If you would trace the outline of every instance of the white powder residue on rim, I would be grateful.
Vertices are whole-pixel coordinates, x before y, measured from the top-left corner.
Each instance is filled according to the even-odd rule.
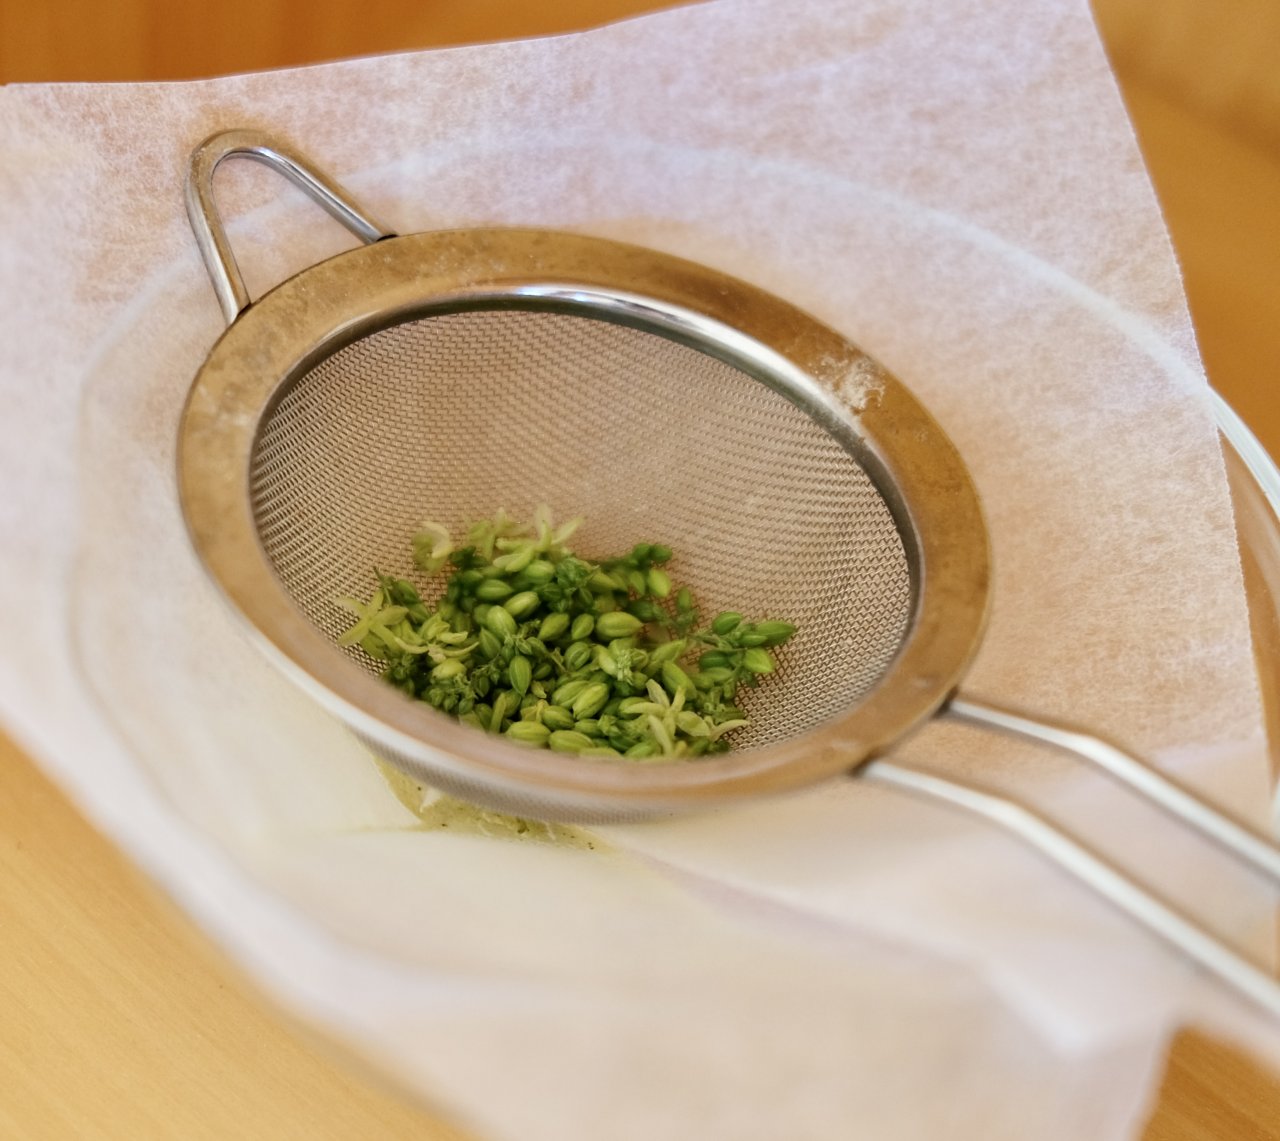
[[[855,415],[866,410],[873,400],[878,400],[885,388],[885,375],[881,366],[871,358],[864,355],[854,359],[829,357],[822,362],[817,378],[828,389]]]

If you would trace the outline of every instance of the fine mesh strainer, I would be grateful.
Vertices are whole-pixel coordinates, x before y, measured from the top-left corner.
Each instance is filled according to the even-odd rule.
[[[252,131],[229,131],[209,139],[194,152],[187,187],[187,210],[229,326],[195,378],[180,425],[179,472],[183,508],[195,548],[219,587],[277,663],[378,754],[420,780],[494,808],[550,819],[604,822],[780,791],[847,772],[965,807],[1014,832],[1254,1000],[1280,1014],[1280,986],[1041,818],[1003,798],[874,758],[936,712],[1057,746],[1096,764],[1277,880],[1280,850],[1171,783],[1141,761],[1096,737],[956,695],[982,633],[990,593],[987,534],[975,490],[956,449],[905,387],[842,337],[781,300],[702,266],[633,246],[552,231],[497,228],[394,236],[369,219],[343,191],[274,142]],[[727,755],[654,766],[523,749],[459,724],[384,684],[358,650],[335,645],[349,620],[335,600],[368,592],[372,567],[411,577],[410,538],[426,517],[455,527],[501,508],[528,517],[538,504],[588,520],[575,540],[582,551],[619,549],[659,536],[679,553],[672,573],[692,587],[702,607],[788,617],[800,629],[748,709],[752,724]],[[286,280],[252,305],[212,201],[213,170],[228,156],[253,157],[283,174],[367,243]]]

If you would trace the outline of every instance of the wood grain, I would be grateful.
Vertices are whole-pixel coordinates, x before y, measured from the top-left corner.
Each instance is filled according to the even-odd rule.
[[[674,5],[650,0],[388,0],[355,8],[335,0],[267,0],[212,4],[167,3],[162,0],[115,0],[108,6],[96,0],[51,0],[47,3],[0,0],[0,82],[163,80],[191,78],[303,64],[325,59],[572,31]]]
[[[7,1139],[130,1138],[348,1139],[366,1137],[464,1141],[464,1134],[359,1075],[352,1064],[277,1016],[178,913],[152,890],[112,845],[90,828],[67,801],[11,742],[0,736],[0,1010],[0,1136]]]
[[[20,751],[0,738],[0,1073],[0,1137],[43,1139],[153,1137],[275,1139],[421,1138],[425,1141],[458,1141],[464,1136],[399,1097],[281,1019],[84,821]],[[1280,456],[1280,71],[1280,2],[1268,0],[1095,0],[1096,10],[1178,253],[1208,375],[1271,449]],[[565,31],[671,5],[647,0],[388,0],[356,10],[332,0],[259,0],[215,6],[141,0],[0,1],[0,81],[176,79],[288,65],[361,54]],[[1280,1137],[1280,1080],[1240,1053],[1191,1031],[1182,1033],[1173,1048],[1145,1141],[1258,1141]]]
[[[1139,81],[1127,80],[1124,92],[1180,263],[1192,316],[1209,379],[1249,424],[1273,456],[1280,456],[1280,144],[1272,152],[1214,124]]]
[[[1280,3],[1270,0],[1094,0],[1095,14],[1116,70],[1127,79],[1139,83],[1197,116],[1269,149],[1280,147],[1280,63],[1276,49],[1280,42]]]
[[[1272,1141],[1280,1135],[1280,1081],[1246,1054],[1196,1033],[1185,1032],[1177,1037],[1171,1050],[1165,1078],[1143,1141]]]

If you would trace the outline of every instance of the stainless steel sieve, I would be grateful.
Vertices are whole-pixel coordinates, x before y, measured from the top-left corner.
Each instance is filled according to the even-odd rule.
[[[570,233],[488,228],[394,236],[359,209],[345,192],[279,144],[253,131],[229,131],[208,139],[193,153],[187,185],[187,210],[228,326],[194,379],[180,426],[178,482],[193,545],[217,585],[275,661],[373,750],[417,779],[494,808],[550,819],[603,822],[775,793],[847,772],[966,808],[1014,832],[1251,998],[1280,1015],[1280,989],[1273,980],[1040,817],[1001,797],[875,758],[936,713],[1061,747],[1095,764],[1279,881],[1280,850],[1194,797],[1133,756],[1094,736],[956,694],[982,634],[990,596],[988,538],[978,498],[958,451],[907,388],[840,335],[778,298],[708,268],[650,250]],[[369,593],[372,567],[411,578],[410,538],[426,517],[455,527],[501,508],[527,516],[540,504],[588,519],[577,540],[587,553],[659,538],[679,552],[673,572],[711,613],[722,607],[794,620],[800,632],[781,652],[779,672],[749,698],[752,727],[728,755],[659,766],[525,750],[466,727],[385,685],[359,650],[334,644],[349,619],[335,600]],[[230,156],[253,157],[286,176],[367,244],[300,272],[251,304],[212,198],[216,167]]]

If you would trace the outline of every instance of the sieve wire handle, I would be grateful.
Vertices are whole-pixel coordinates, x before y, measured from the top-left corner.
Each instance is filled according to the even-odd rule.
[[[1087,731],[957,694],[943,710],[946,715],[963,723],[1020,737],[1065,751],[1099,768],[1147,800],[1215,842],[1238,859],[1280,884],[1280,848],[1248,827],[1209,804],[1126,750]]]
[[[964,809],[1012,833],[1148,929],[1273,1016],[1280,1017],[1280,984],[1277,980],[1073,838],[1032,811],[1004,797],[981,791],[954,779],[907,768],[882,760],[873,760],[855,771],[853,776]]]
[[[188,217],[224,316],[230,325],[252,303],[214,200],[213,179],[218,166],[227,158],[240,157],[262,162],[302,190],[336,220],[369,245],[393,234],[360,209],[342,188],[268,135],[254,130],[238,129],[217,133],[200,144],[191,155],[185,188],[185,198]]]

